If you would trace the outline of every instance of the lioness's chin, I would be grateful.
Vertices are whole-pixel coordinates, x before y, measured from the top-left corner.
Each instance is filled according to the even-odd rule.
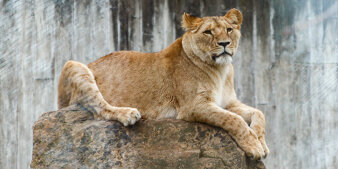
[[[220,65],[232,63],[232,56],[226,55],[224,56],[223,56],[216,58],[215,62],[218,64],[220,64]]]

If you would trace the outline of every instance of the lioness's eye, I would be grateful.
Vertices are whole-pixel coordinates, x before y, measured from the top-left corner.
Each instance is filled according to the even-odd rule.
[[[232,28],[227,28],[227,31],[228,33],[232,31]]]
[[[207,30],[202,33],[207,34],[213,35],[212,34],[211,30]]]

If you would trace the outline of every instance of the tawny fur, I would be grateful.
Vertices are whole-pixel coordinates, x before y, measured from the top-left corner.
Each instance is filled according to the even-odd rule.
[[[269,151],[265,142],[265,123],[264,116],[261,111],[243,104],[236,97],[233,80],[234,73],[231,61],[233,56],[237,49],[240,36],[240,26],[242,22],[242,15],[237,9],[231,9],[225,16],[197,18],[185,13],[182,18],[182,26],[186,29],[186,33],[167,48],[157,53],[144,53],[128,51],[114,52],[91,63],[87,66],[78,62],[72,61],[67,62],[62,71],[58,88],[58,104],[60,108],[76,103],[91,111],[97,119],[117,120],[126,125],[131,125],[141,118],[148,119],[173,118],[194,122],[201,122],[220,127],[226,130],[237,142],[240,147],[252,158],[259,159],[267,155]]]

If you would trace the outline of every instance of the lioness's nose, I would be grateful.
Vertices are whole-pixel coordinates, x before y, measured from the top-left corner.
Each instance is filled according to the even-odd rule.
[[[218,42],[218,45],[225,47],[231,43],[227,41],[228,42]]]

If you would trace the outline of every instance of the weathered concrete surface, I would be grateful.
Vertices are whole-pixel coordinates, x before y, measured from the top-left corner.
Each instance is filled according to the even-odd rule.
[[[125,127],[118,122],[114,121],[99,121],[94,119],[92,114],[76,106],[72,106],[58,111],[45,113],[41,116],[34,126],[34,138],[33,159],[31,164],[31,168],[133,168],[192,168],[196,169],[201,168],[242,168],[265,168],[264,164],[260,161],[250,161],[232,139],[224,130],[204,124],[196,123],[192,123],[176,120],[162,120],[158,121],[150,120],[142,120],[133,126]]]

